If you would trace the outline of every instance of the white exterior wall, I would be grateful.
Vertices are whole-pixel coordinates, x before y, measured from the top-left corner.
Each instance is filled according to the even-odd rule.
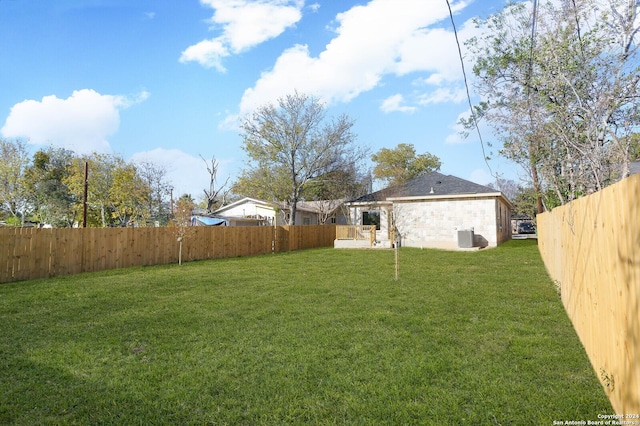
[[[272,224],[274,220],[278,219],[274,209],[270,207],[254,203],[255,202],[247,202],[242,204],[232,207],[224,211],[223,215],[227,217],[254,217],[257,215],[268,218]]]
[[[498,245],[512,238],[511,213],[510,207],[503,199],[499,199],[496,203],[496,217],[497,239]]]
[[[380,230],[376,230],[376,240],[380,241],[381,240],[389,240],[389,234],[391,222],[391,216],[390,218],[389,208],[382,207],[379,211],[380,211]]]
[[[380,241],[389,240],[390,214],[391,205],[373,205],[368,207],[358,207],[350,209],[351,215],[351,224],[362,225],[362,213],[366,211],[378,211],[380,214],[380,230],[376,230],[376,240]]]
[[[420,247],[456,248],[458,244],[457,230],[474,229],[474,246],[485,246],[494,247],[499,243],[497,232],[497,199],[491,198],[489,199],[466,199],[396,202],[394,208],[397,226],[402,238],[401,244],[405,246]]]
[[[264,218],[269,218],[269,223],[279,225],[287,225],[281,213],[277,213],[273,207],[255,203],[256,202],[248,201],[223,211],[223,215],[226,217],[255,217],[259,215]],[[318,225],[318,218],[316,213],[302,210],[297,210],[296,215],[296,225],[303,225],[305,218],[309,220],[309,225]]]

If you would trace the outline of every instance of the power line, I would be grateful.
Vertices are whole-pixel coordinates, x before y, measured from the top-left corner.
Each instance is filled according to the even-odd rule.
[[[497,180],[497,177],[494,175],[488,160],[485,150],[484,142],[480,131],[476,117],[473,109],[465,67],[459,40],[457,31],[452,11],[449,0],[446,0],[450,16],[451,21],[453,28],[461,65],[467,98],[469,107],[470,107],[471,116],[474,126],[476,129],[480,142],[484,161],[487,166],[492,177]]]

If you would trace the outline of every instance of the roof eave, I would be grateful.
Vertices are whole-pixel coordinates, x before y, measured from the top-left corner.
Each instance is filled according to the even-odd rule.
[[[256,199],[249,197],[245,197],[241,199],[220,208],[214,211],[213,214],[218,214],[231,209],[248,202],[252,202],[257,205],[260,205],[264,207],[269,207],[274,208],[276,204],[267,201]]]
[[[444,199],[451,199],[474,198],[485,198],[504,197],[501,192],[477,192],[475,193],[449,194],[428,194],[415,196],[397,197],[388,197],[387,200],[395,202],[396,201],[414,201],[421,200]]]
[[[449,194],[430,194],[418,196],[398,197],[390,197],[386,200],[393,202],[406,202],[424,200],[462,199],[469,198],[501,198],[508,204],[510,208],[513,208],[513,204],[506,198],[502,192],[481,192],[479,193]]]
[[[379,200],[373,201],[375,200],[369,201],[349,202],[345,203],[345,206],[354,207],[364,206],[377,205],[390,205],[393,203],[388,199],[386,200]]]

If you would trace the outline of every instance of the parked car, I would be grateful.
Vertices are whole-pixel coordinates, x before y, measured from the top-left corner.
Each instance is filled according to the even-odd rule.
[[[530,222],[522,222],[518,224],[517,230],[518,234],[535,234],[536,230],[534,224]]]

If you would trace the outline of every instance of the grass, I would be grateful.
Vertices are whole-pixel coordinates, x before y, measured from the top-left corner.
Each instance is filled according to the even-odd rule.
[[[379,424],[498,425],[551,424],[555,420],[597,420],[597,414],[613,412],[539,258],[534,240],[513,241],[495,249],[463,253],[403,248],[400,252],[400,279],[395,282],[392,251],[346,251],[326,249],[156,267],[136,268],[0,285],[0,424]]]

